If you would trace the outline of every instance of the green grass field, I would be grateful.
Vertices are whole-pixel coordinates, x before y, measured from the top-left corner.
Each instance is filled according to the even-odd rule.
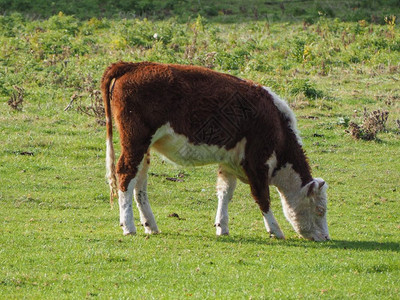
[[[133,9],[124,8],[122,1],[109,2],[110,11],[102,11],[97,1],[85,1],[75,7],[62,1],[54,1],[52,10],[47,10],[44,1],[4,1],[0,2],[0,240],[0,299],[72,298],[133,299],[270,299],[322,298],[333,299],[398,299],[400,292],[400,35],[398,20],[400,9],[397,1],[329,1],[281,2],[263,3],[251,0],[245,8],[237,1],[223,1],[218,4],[208,1],[131,1]],[[105,173],[105,131],[98,92],[101,75],[109,64],[118,60],[167,62],[200,65],[255,81],[270,87],[288,101],[295,112],[314,176],[324,178],[329,185],[328,222],[332,240],[323,244],[300,239],[284,219],[278,194],[272,188],[272,207],[288,240],[269,239],[258,207],[252,199],[248,185],[238,184],[230,209],[230,236],[216,237],[213,225],[217,204],[215,193],[216,167],[184,168],[165,163],[153,153],[149,177],[149,197],[161,234],[146,236],[138,221],[138,211],[134,210],[138,235],[124,237],[119,226],[118,206],[110,209]],[[376,126],[366,122],[365,111],[388,111],[388,118],[372,140],[365,140],[367,129]],[[363,132],[359,139],[352,137],[352,122],[360,125]],[[165,179],[179,176],[180,182]],[[114,138],[118,153],[118,136]],[[181,218],[169,217],[174,212]]]

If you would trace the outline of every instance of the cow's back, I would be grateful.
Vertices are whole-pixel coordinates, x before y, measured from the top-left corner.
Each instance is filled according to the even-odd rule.
[[[131,63],[131,70],[119,78],[115,83],[113,99],[113,111],[125,122],[142,123],[147,125],[153,134],[162,126],[168,123],[174,131],[187,137],[192,144],[207,144],[232,149],[245,137],[252,140],[254,135],[258,140],[263,139],[276,141],[282,125],[280,112],[274,104],[270,94],[260,86],[250,81],[246,81],[230,75],[220,73],[201,67],[161,64],[144,62],[146,63]]]

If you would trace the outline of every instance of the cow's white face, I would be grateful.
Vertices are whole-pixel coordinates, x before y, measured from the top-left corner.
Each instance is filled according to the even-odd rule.
[[[321,179],[317,178],[302,188],[299,193],[293,194],[285,194],[280,193],[283,206],[284,213],[286,217],[292,225],[296,232],[306,239],[317,241],[324,241],[330,239],[328,229],[326,216],[327,208],[327,194],[326,196],[327,184]]]
[[[323,179],[315,178],[309,183],[302,187],[300,175],[293,169],[291,164],[287,164],[279,169],[271,179],[271,183],[277,187],[280,195],[284,213],[286,218],[291,224],[296,232],[306,239],[318,241],[330,240],[326,218],[327,204],[327,198],[326,191],[328,186]],[[267,162],[270,169],[275,168],[274,153]]]

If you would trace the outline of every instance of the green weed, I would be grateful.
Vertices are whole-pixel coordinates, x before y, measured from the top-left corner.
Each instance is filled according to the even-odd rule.
[[[303,93],[306,98],[312,99],[321,98],[323,97],[323,93],[322,91],[315,88],[309,81],[310,80],[304,79],[306,80],[294,80],[292,84],[291,93],[295,95],[298,95],[299,93]]]

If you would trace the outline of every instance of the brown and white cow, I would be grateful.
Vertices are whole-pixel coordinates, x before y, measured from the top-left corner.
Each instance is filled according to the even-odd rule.
[[[121,226],[125,235],[136,233],[133,215],[132,200],[134,196],[140,215],[140,220],[148,234],[159,233],[158,228],[147,197],[147,173],[150,161],[149,152],[151,148],[157,151],[173,162],[182,165],[192,165],[219,164],[217,184],[218,205],[215,223],[217,235],[228,234],[228,204],[232,197],[236,184],[236,178],[250,185],[252,195],[261,210],[267,231],[278,238],[285,238],[270,208],[269,184],[276,186],[280,194],[284,213],[296,232],[305,238],[316,241],[329,240],[326,216],[327,199],[326,194],[327,185],[322,179],[312,178],[310,168],[302,148],[302,142],[296,128],[296,121],[293,113],[286,103],[268,89],[252,82],[200,67],[146,62],[136,63],[119,62],[108,67],[103,76],[101,85],[106,113],[107,135],[107,152],[106,157],[107,175],[111,191],[111,199],[118,189]],[[115,173],[115,158],[112,140],[112,113],[120,133],[121,153]]]

